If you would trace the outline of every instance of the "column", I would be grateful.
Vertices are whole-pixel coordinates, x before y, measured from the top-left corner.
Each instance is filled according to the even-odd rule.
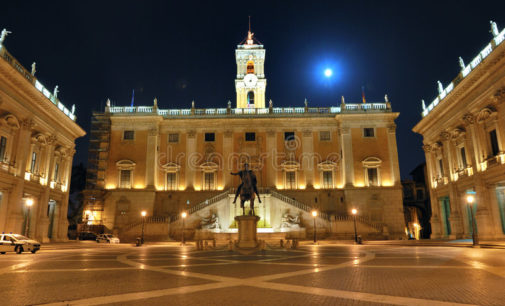
[[[31,130],[34,124],[31,119],[24,119],[18,133],[17,146],[13,149],[15,153],[13,160],[15,177],[12,178],[13,187],[8,197],[8,203],[4,203],[8,206],[5,231],[8,232],[22,233],[22,228],[24,215],[23,214],[23,204],[24,177],[27,159],[27,152],[29,152],[31,137]]]
[[[346,187],[350,187],[354,186],[354,166],[352,146],[351,130],[348,126],[340,129],[342,149],[343,172],[344,176],[343,182]]]
[[[443,235],[440,216],[440,204],[433,189],[433,179],[436,171],[434,167],[433,158],[432,147],[429,145],[424,145],[423,149],[425,153],[425,157],[427,166],[427,176],[428,176],[426,184],[427,184],[430,195],[430,202],[432,206],[432,214],[430,222],[432,228],[431,239],[437,239],[442,237]]]
[[[150,189],[154,189],[156,181],[155,176],[156,176],[157,160],[158,160],[157,155],[158,135],[159,137],[158,129],[156,126],[148,131],[147,141],[146,156],[146,165],[145,188]]]
[[[389,156],[391,168],[391,183],[396,186],[400,186],[401,181],[398,156],[396,136],[396,125],[392,125],[387,128],[388,134],[388,146]]]
[[[312,187],[314,183],[314,171],[315,173],[314,157],[313,132],[310,130],[303,130],[302,133],[302,169],[305,176],[305,186],[308,188],[310,185]]]
[[[49,137],[47,141],[45,163],[44,161],[45,167],[45,177],[46,185],[49,186],[51,181],[54,177],[54,173],[55,167],[54,163],[55,159],[54,156],[54,152],[56,140],[56,136],[53,135]]]
[[[480,144],[477,137],[476,132],[475,120],[474,115],[468,114],[463,117],[463,119],[466,123],[467,133],[470,133],[469,137],[465,137],[467,138],[466,144],[470,145],[468,147],[468,153],[471,159],[472,166],[474,174],[480,171],[481,167],[480,163],[481,159],[480,152],[482,152],[480,148]]]
[[[450,134],[447,132],[441,132],[440,136],[443,142],[443,152],[442,150],[443,155],[444,175],[445,176],[447,177],[449,182],[452,182],[454,177],[454,169],[453,156],[451,147]]]
[[[479,172],[474,178],[475,188],[475,201],[477,205],[477,210],[475,215],[479,237],[486,239],[492,238],[494,234],[495,223],[492,217],[491,211],[489,206],[490,200],[490,193],[494,192],[494,190],[489,190],[486,185],[486,183]]]

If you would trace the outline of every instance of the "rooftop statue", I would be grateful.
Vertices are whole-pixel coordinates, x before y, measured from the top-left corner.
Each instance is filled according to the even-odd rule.
[[[498,36],[499,32],[496,22],[492,21],[490,21],[491,27],[491,31],[494,37]]]
[[[440,95],[443,93],[443,86],[441,82],[439,81],[437,81],[438,87],[438,91]]]
[[[57,98],[58,92],[59,92],[58,87],[60,86],[56,85],[54,89],[53,94],[54,98]]]
[[[33,62],[31,66],[31,72],[32,76],[34,76],[36,72],[36,62]]]
[[[462,70],[466,69],[465,68],[465,64],[462,58],[463,57],[459,57],[459,63]]]
[[[3,43],[5,39],[8,34],[13,33],[10,31],[8,31],[4,28],[1,33],[0,36],[0,45],[3,44]]]

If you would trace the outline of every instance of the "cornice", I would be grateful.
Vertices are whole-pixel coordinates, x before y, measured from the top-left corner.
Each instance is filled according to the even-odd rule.
[[[34,113],[33,109],[30,109],[30,106],[34,108],[43,115],[45,115],[45,120],[53,121],[51,125],[54,126],[59,126],[66,130],[71,135],[75,138],[82,137],[87,133],[75,122],[63,113],[57,106],[52,103],[26,79],[7,63],[3,60],[0,60],[0,78],[5,80],[5,84],[13,90],[16,95],[15,97],[7,91],[3,91],[4,94],[9,96],[13,100],[27,109],[27,113]],[[17,99],[18,96],[22,101],[22,102]]]

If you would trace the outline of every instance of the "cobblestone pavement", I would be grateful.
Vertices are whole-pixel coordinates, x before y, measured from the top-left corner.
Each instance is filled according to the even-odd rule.
[[[0,305],[26,305],[39,304],[62,305],[99,305],[104,304],[127,305],[299,305],[376,305],[380,304],[409,305],[449,305],[460,304],[505,305],[505,250],[423,246],[418,247],[367,245],[303,245],[298,250],[271,248],[262,253],[244,256],[236,254],[225,249],[198,251],[192,246],[166,245],[146,245],[138,248],[128,245],[106,245],[82,244],[73,248],[41,250],[37,255],[29,253],[0,255]]]

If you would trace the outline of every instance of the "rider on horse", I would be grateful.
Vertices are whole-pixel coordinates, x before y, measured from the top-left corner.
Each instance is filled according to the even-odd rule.
[[[236,203],[237,197],[239,196],[244,180],[244,176],[248,174],[250,175],[252,184],[254,191],[258,197],[259,202],[261,203],[261,201],[258,190],[257,189],[257,180],[255,175],[252,170],[248,170],[248,165],[246,162],[244,165],[244,170],[242,170],[236,173],[231,172],[231,175],[239,175],[242,181],[240,185],[237,188],[236,194],[233,203]]]

